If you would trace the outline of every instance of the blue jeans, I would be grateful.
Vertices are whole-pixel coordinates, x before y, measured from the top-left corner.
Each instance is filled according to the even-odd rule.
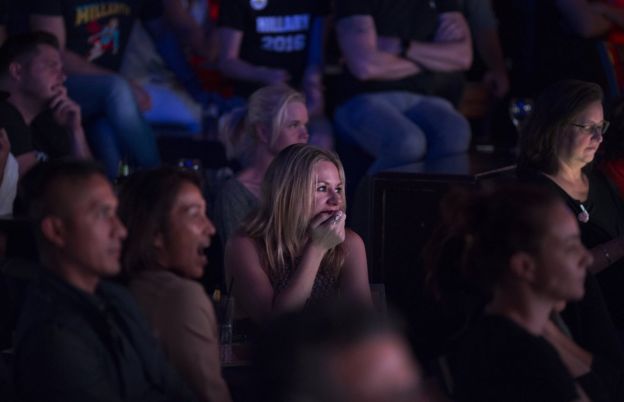
[[[202,126],[202,107],[187,95],[182,88],[175,88],[175,84],[166,82],[158,83],[148,81],[141,83],[143,88],[150,96],[152,107],[143,113],[145,120],[153,125],[161,124],[177,126],[181,128],[190,134],[197,134],[201,132]]]
[[[338,136],[344,136],[346,140],[357,144],[376,159],[369,170],[369,174],[374,174],[386,169],[416,162],[425,158],[429,160],[460,153],[466,152],[470,143],[470,127],[468,121],[446,100],[438,97],[415,94],[408,92],[395,91],[357,95],[336,109],[335,117]]]
[[[154,134],[142,116],[139,110],[130,87],[126,80],[116,75],[70,75],[66,82],[69,96],[81,106],[83,121],[89,142],[96,157],[103,162],[108,176],[112,178],[116,177],[120,160],[125,159],[133,166],[140,167],[152,167],[160,165],[160,159]]]

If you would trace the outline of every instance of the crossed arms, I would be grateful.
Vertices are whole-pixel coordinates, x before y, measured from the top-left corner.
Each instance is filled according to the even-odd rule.
[[[465,19],[460,12],[447,12],[440,15],[438,26],[432,42],[425,42],[413,40],[409,41],[407,48],[402,49],[401,39],[397,37],[378,36],[372,15],[356,15],[340,19],[336,26],[338,41],[348,68],[355,77],[361,80],[397,80],[428,70],[440,72],[448,72],[461,71],[469,68],[472,62],[472,47],[470,33]],[[399,55],[403,50],[405,58]]]

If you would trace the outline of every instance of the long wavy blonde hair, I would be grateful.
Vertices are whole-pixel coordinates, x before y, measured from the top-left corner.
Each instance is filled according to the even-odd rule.
[[[343,167],[338,157],[333,153],[308,144],[294,144],[281,151],[270,165],[264,178],[262,185],[260,207],[242,224],[242,232],[258,242],[262,256],[270,275],[275,275],[283,270],[294,266],[308,239],[308,229],[314,207],[314,195],[317,179],[314,175],[314,166],[321,161],[327,161],[335,164],[344,187],[345,176]],[[344,261],[344,254],[342,243],[327,252],[320,265],[337,276]],[[347,208],[343,188],[342,197],[342,209]]]

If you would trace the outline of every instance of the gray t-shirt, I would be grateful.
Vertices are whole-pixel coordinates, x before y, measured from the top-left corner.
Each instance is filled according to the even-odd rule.
[[[247,215],[258,207],[259,201],[240,181],[233,177],[224,182],[217,194],[213,214],[213,218],[217,228],[217,234],[221,237],[223,246],[225,246],[230,236],[237,230],[244,219]]]

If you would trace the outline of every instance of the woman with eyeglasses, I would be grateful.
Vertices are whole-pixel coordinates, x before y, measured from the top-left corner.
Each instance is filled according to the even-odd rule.
[[[604,93],[597,84],[580,81],[568,80],[559,82],[546,89],[538,99],[531,115],[522,129],[519,142],[518,176],[522,179],[546,185],[562,197],[579,222],[583,243],[592,251],[594,263],[588,269],[596,275],[615,325],[620,332],[624,334],[624,259],[624,206],[613,184],[597,169],[592,169],[592,163],[609,124],[604,118],[602,103]]]

